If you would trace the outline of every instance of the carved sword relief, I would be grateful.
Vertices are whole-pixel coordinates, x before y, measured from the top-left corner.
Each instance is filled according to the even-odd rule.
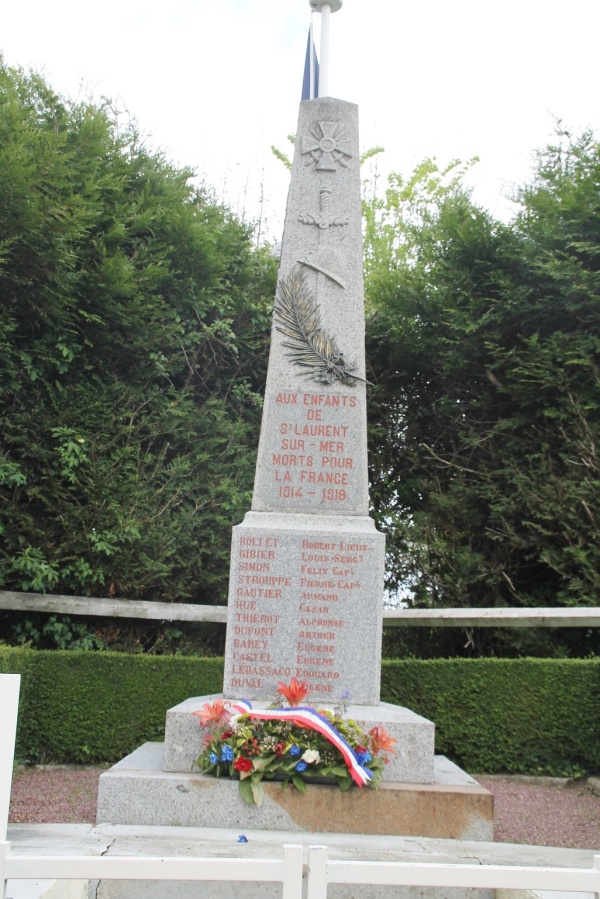
[[[326,186],[321,186],[319,198],[320,212],[320,218],[315,218],[311,213],[304,213],[299,215],[299,221],[304,224],[316,225],[322,230],[335,226],[343,226],[348,224],[350,220],[349,217],[330,217],[331,205],[331,189]]]

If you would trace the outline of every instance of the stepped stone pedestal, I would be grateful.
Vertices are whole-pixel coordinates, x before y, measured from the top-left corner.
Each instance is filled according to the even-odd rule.
[[[385,703],[374,706],[349,706],[347,715],[364,728],[382,724],[397,740],[397,752],[386,769],[379,789],[353,789],[343,794],[336,785],[309,784],[305,795],[274,782],[265,782],[266,798],[260,809],[246,804],[239,795],[237,781],[204,776],[194,771],[194,763],[200,753],[202,732],[194,711],[219,697],[205,696],[187,700],[167,712],[165,743],[147,743],[100,776],[97,823],[230,828],[319,832],[380,834],[478,840],[493,839],[493,796],[446,758],[433,756],[434,724],[404,708]]]
[[[100,776],[97,823],[198,827],[233,828],[273,831],[401,835],[472,840],[491,840],[493,827],[493,807],[491,794],[444,757],[435,757],[432,783],[383,782],[377,790],[365,788],[342,793],[336,785],[308,784],[306,794],[274,782],[265,782],[265,801],[260,808],[249,805],[239,796],[237,781],[191,773],[163,771],[165,748],[159,743],[147,743]]]

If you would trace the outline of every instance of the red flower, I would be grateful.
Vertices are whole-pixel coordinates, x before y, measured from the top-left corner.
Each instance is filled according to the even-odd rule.
[[[235,770],[242,772],[247,772],[252,770],[253,764],[251,760],[242,756],[241,756],[235,761],[233,766]]]
[[[213,703],[205,703],[200,710],[197,710],[191,713],[200,718],[200,723],[203,727],[211,723],[224,724],[228,722],[232,714],[225,706],[223,699],[218,699]]]
[[[356,744],[355,751],[358,755],[363,755],[367,753],[367,748],[361,745]]]
[[[289,686],[279,681],[277,692],[283,695],[291,707],[299,706],[302,701],[307,695],[309,691],[307,682],[299,683],[297,679],[293,677],[289,685]]]
[[[396,754],[394,747],[397,740],[389,735],[383,726],[379,727],[373,727],[369,732],[372,742],[372,749],[373,755],[377,755],[382,750]]]
[[[274,747],[275,754],[279,757],[279,756],[283,755],[284,750],[286,746],[282,743],[276,743]]]

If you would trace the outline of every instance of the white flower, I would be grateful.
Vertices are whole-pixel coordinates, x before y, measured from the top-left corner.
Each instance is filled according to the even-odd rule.
[[[307,764],[311,764],[319,762],[320,758],[319,752],[315,750],[306,750],[301,757]]]
[[[237,713],[233,713],[229,719],[228,724],[228,729],[233,730],[235,730],[238,721],[241,716],[241,715]]]

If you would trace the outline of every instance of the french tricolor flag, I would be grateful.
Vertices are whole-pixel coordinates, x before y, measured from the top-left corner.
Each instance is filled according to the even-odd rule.
[[[313,99],[319,97],[319,64],[313,39],[312,23],[308,35],[301,101]]]

